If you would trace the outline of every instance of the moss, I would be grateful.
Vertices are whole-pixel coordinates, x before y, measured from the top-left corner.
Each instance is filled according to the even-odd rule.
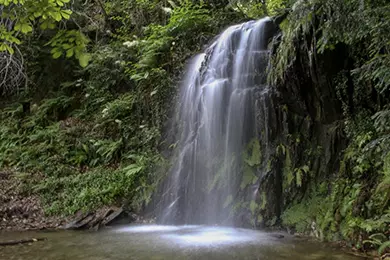
[[[285,188],[289,187],[291,185],[294,178],[294,174],[290,152],[287,148],[285,151],[285,160],[283,170],[283,178],[284,176],[283,187]]]
[[[258,205],[253,199],[250,203],[249,208],[251,212],[252,215],[255,215],[255,213],[258,208]]]
[[[250,167],[246,165],[244,165],[244,171],[243,173],[241,182],[240,187],[241,190],[245,189],[249,184],[257,182],[258,178],[254,173],[254,170]]]
[[[261,201],[260,210],[262,210],[266,209],[267,201],[266,192],[262,192],[261,195]]]
[[[243,158],[245,163],[251,167],[253,167],[261,164],[262,155],[261,150],[260,144],[258,139],[257,138],[253,138],[248,144],[246,148],[243,153]]]
[[[241,190],[245,189],[249,184],[253,184],[257,183],[258,179],[258,178],[255,174],[255,169],[259,166],[260,166],[262,158],[261,150],[259,140],[255,138],[253,138],[247,145],[245,150],[243,151],[242,156],[244,164],[243,163],[242,170],[243,172],[240,187]]]

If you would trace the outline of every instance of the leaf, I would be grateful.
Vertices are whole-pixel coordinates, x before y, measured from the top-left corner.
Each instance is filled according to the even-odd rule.
[[[70,48],[72,49],[68,49],[66,52],[66,57],[69,58],[73,56],[74,54],[74,48]]]
[[[23,24],[19,23],[16,23],[15,27],[14,25],[14,30],[18,31],[21,30],[21,25]]]
[[[378,253],[381,254],[388,248],[390,248],[390,241],[388,241],[384,242],[380,247],[379,246]]]
[[[60,12],[51,12],[50,14],[52,18],[54,18],[57,22],[61,21],[62,17]]]
[[[60,51],[56,51],[58,52],[54,52],[52,56],[55,60],[56,59],[59,58],[62,54],[62,52]]]
[[[14,54],[14,49],[10,46],[6,44],[5,45],[4,44],[5,48],[11,55]]]
[[[61,10],[60,13],[63,18],[67,20],[69,19],[71,14],[72,14],[72,11],[68,10]]]
[[[84,68],[85,67],[88,65],[91,59],[91,55],[87,53],[83,53],[81,54],[80,54],[79,58],[79,62],[80,66]]]
[[[40,17],[42,15],[42,11],[37,10],[37,11],[34,12],[33,16],[36,18]]]
[[[69,44],[66,43],[62,44],[62,48],[64,48],[66,50],[71,48],[73,47]]]
[[[27,24],[22,24],[21,27],[21,32],[25,34],[32,31],[32,28],[29,24],[25,23]]]
[[[40,24],[40,28],[43,30],[46,30],[49,26],[49,22],[46,20]]]
[[[138,173],[142,171],[145,168],[142,166],[140,166],[136,164],[132,164],[128,166],[123,169],[123,170],[126,174],[126,176],[130,176]]]

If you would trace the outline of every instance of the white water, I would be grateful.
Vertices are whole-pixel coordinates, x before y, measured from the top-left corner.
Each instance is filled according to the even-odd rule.
[[[269,54],[267,48],[269,37],[266,27],[274,24],[267,18],[257,21],[252,21],[230,27],[223,32],[218,38],[205,52],[194,57],[188,66],[187,73],[182,85],[175,126],[179,131],[176,137],[177,145],[169,178],[164,187],[159,219],[161,223],[202,224],[213,224],[220,223],[231,225],[233,221],[231,211],[233,204],[239,193],[242,176],[242,152],[251,139],[258,136],[256,128],[255,102],[257,93],[267,91],[266,80],[266,70]],[[255,188],[254,196],[258,193]]]

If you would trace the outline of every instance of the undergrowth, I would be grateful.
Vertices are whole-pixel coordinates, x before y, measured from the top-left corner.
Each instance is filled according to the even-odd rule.
[[[92,38],[88,48],[91,58],[89,65],[82,69],[73,61],[60,56],[56,62],[40,62],[47,59],[45,46],[40,49],[35,48],[45,40],[45,35],[33,39],[32,45],[26,44],[22,46],[30,56],[26,57],[29,66],[30,86],[23,93],[9,101],[4,96],[0,110],[0,168],[11,168],[20,173],[26,192],[41,195],[47,214],[71,215],[80,210],[87,211],[106,205],[124,206],[139,211],[149,202],[159,180],[165,176],[166,163],[160,154],[163,129],[175,102],[175,85],[188,58],[202,49],[225,26],[243,19],[242,14],[226,9],[189,1],[166,3],[155,1],[119,1],[107,1],[105,6],[107,17],[94,16],[95,8],[83,9],[75,3],[75,23],[82,26],[83,34]],[[63,70],[61,77],[57,77],[57,70]],[[84,17],[91,14],[91,21],[86,21]]]
[[[303,60],[307,60],[313,68],[319,65],[324,54],[329,53],[333,50],[342,48],[347,56],[344,64],[346,69],[340,72],[332,83],[342,104],[344,131],[349,141],[349,145],[343,152],[338,172],[328,173],[327,179],[322,184],[318,184],[318,178],[301,190],[304,196],[294,201],[283,214],[283,224],[300,232],[314,232],[317,237],[327,240],[345,240],[357,248],[368,250],[376,247],[381,254],[388,250],[390,237],[389,168],[390,148],[389,125],[389,102],[390,72],[388,64],[390,56],[388,31],[389,27],[390,7],[388,1],[368,1],[312,0],[310,1],[296,1],[290,5],[289,13],[281,25],[282,36],[275,54],[272,59],[269,82],[274,85],[284,84],[293,71],[293,66]]]

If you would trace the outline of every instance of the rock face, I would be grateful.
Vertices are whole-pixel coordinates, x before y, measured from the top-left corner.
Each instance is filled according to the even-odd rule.
[[[112,207],[108,208],[103,208],[96,211],[86,213],[80,212],[77,214],[69,221],[62,227],[65,229],[70,230],[89,229],[98,230],[103,227],[106,226],[118,224],[127,224],[135,222],[139,222],[138,216],[130,212],[126,211],[123,208]]]
[[[258,97],[256,115],[260,118],[264,118],[263,123],[258,125],[258,133],[267,133],[266,138],[262,135],[258,136],[266,155],[268,167],[259,167],[257,173],[260,178],[259,190],[264,195],[256,197],[256,205],[263,205],[258,212],[261,216],[258,226],[272,225],[279,221],[282,212],[295,200],[301,199],[315,183],[319,183],[326,178],[331,179],[333,173],[337,172],[342,153],[347,144],[342,122],[343,116],[341,106],[336,93],[336,89],[332,82],[337,73],[347,66],[344,48],[338,45],[335,50],[326,52],[322,55],[316,55],[314,44],[303,42],[297,42],[297,51],[295,60],[285,75],[284,81],[272,86],[272,93],[266,97]],[[271,55],[275,55],[278,47],[279,34],[271,51]],[[312,53],[311,57],[307,53]]]
[[[260,153],[256,154],[249,149],[249,157],[259,156],[259,163],[252,166],[255,174],[253,181],[238,195],[241,202],[235,215],[235,225],[256,228],[274,225],[280,223],[282,213],[295,201],[299,201],[317,184],[326,179],[332,179],[332,175],[338,171],[343,149],[347,146],[348,142],[343,131],[343,112],[332,79],[347,66],[345,50],[339,45],[335,50],[326,52],[322,55],[307,56],[307,53],[316,53],[314,46],[310,43],[297,42],[297,51],[295,61],[289,68],[284,80],[275,85],[271,86],[267,92],[259,92],[255,93],[256,135],[260,148]],[[276,54],[281,35],[275,34],[274,43],[271,49],[271,57]]]

